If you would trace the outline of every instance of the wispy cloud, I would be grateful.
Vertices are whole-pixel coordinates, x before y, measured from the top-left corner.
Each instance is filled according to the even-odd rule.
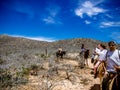
[[[120,27],[120,22],[102,22],[100,26],[101,28],[112,27]]]
[[[49,17],[43,19],[44,22],[50,24],[54,24],[55,22],[54,18],[53,18],[49,16]]]
[[[57,16],[60,11],[61,8],[57,5],[53,4],[50,4],[46,9],[47,13],[48,12],[45,18],[43,18],[43,21],[48,24],[56,24],[57,22],[57,24],[61,22],[59,21]]]
[[[106,15],[107,17],[113,19],[113,17],[111,15],[107,14]]]
[[[58,5],[54,4],[50,4],[46,9],[46,10],[50,16],[55,17],[56,17],[58,13],[59,13],[61,9]]]
[[[10,35],[8,36],[19,37],[30,39],[33,40],[43,41],[52,42],[57,40],[53,38],[43,37],[39,36],[33,37],[24,36],[20,35]]]
[[[85,14],[89,16],[90,17],[92,17],[94,15],[98,15],[100,13],[104,13],[105,11],[104,9],[94,6],[97,4],[94,5],[92,2],[88,1],[87,1],[83,3],[81,7],[80,5],[75,11],[75,13],[76,15],[81,17],[82,18],[83,18],[83,14]]]
[[[16,0],[13,2],[12,0],[10,4],[8,4],[4,5],[10,9],[15,10],[17,12],[25,14],[30,18],[33,18],[35,14],[34,9],[33,11],[32,6],[27,3]]]
[[[91,22],[87,20],[85,20],[86,25],[87,24],[90,24]]]
[[[115,41],[118,43],[120,43],[120,32],[113,32],[110,37]]]

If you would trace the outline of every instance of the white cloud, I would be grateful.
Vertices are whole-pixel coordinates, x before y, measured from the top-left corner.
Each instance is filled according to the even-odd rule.
[[[110,37],[115,41],[118,43],[120,43],[120,32],[113,32]]]
[[[61,8],[57,5],[53,4],[50,4],[46,9],[46,10],[48,13],[45,17],[44,19],[43,17],[43,21],[48,24],[57,24],[55,23],[60,24],[62,23],[60,22],[58,17],[57,16],[60,11]]]
[[[18,37],[25,38],[33,40],[44,41],[51,42],[56,41],[56,39],[44,37],[36,36],[38,37],[30,37],[19,35],[11,35],[9,36]]]
[[[91,22],[87,20],[85,20],[86,25],[87,24],[90,24]]]
[[[54,24],[55,22],[54,18],[50,17],[46,17],[48,18],[44,18],[43,21],[49,24]]]
[[[104,9],[97,7],[91,2],[89,1],[87,1],[83,3],[82,6],[78,7],[75,11],[75,13],[76,15],[81,17],[82,18],[83,18],[83,14],[87,14],[89,17],[93,17],[91,16],[96,15],[100,13],[104,13],[106,11]]]
[[[55,39],[43,37],[25,37],[33,40],[44,41],[50,42],[57,41]]]
[[[120,22],[102,22],[100,26],[101,28],[112,27],[120,27]]]

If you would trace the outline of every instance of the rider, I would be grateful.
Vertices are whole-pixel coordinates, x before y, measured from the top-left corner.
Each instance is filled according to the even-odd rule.
[[[98,59],[98,54],[97,54],[98,52],[100,52],[100,49],[99,49],[100,44],[97,45],[97,47],[95,49],[94,48],[92,53],[91,62],[95,64],[97,59]],[[97,53],[96,53],[97,52]]]
[[[59,50],[57,51],[62,52],[62,48],[61,47],[57,49]]]
[[[116,70],[119,66],[120,68],[120,59],[119,54],[120,56],[120,52],[116,47],[116,43],[113,41],[111,41],[108,43],[109,49],[106,54],[106,58],[105,56],[103,60],[106,60],[106,70],[105,74],[103,78],[102,85],[102,90],[106,90],[107,84],[109,80],[113,78],[116,74],[117,73]]]
[[[99,52],[95,52],[98,56],[98,60],[96,64],[94,66],[94,76],[95,74],[94,78],[98,77],[97,76],[96,70],[99,65],[103,60],[107,51],[106,48],[107,47],[103,44],[99,44]]]
[[[86,51],[84,44],[81,45],[81,50],[79,55],[80,55],[81,58],[80,63],[80,68],[84,68],[85,64],[84,55],[85,50]]]
[[[84,54],[85,64],[87,67],[88,65],[88,60],[90,53],[90,51],[91,50],[87,49]]]

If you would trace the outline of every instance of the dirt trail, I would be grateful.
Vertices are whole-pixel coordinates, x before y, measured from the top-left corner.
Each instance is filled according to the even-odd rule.
[[[71,66],[76,67],[78,68],[73,68],[73,71],[68,73],[69,74],[69,78],[66,78],[67,76],[65,71],[59,70],[58,69],[58,74],[55,76],[51,78],[53,79],[49,79],[49,81],[45,78],[44,80],[42,76],[38,74],[38,76],[30,76],[29,79],[29,83],[25,85],[19,86],[23,88],[21,90],[99,90],[99,78],[94,79],[93,77],[93,73],[92,75],[91,73],[93,66],[89,58],[89,67],[84,67],[86,68],[80,69],[78,66],[78,62],[74,60],[68,60],[64,59],[64,60],[59,62],[61,66],[63,64],[69,65],[73,65]],[[47,68],[48,67],[48,63],[47,62],[45,67]],[[58,80],[56,79],[55,81],[54,77],[57,78],[58,78]],[[65,67],[60,67],[63,68]],[[17,89],[19,90],[21,89]]]

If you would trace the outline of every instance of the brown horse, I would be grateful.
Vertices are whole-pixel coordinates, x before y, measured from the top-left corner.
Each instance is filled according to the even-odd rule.
[[[56,53],[57,61],[58,59],[62,60],[64,55],[66,54],[66,51],[59,51],[59,49]]]
[[[98,78],[100,78],[100,90],[102,90],[102,82],[105,71],[105,62],[101,62],[99,66],[98,65],[96,73]]]

